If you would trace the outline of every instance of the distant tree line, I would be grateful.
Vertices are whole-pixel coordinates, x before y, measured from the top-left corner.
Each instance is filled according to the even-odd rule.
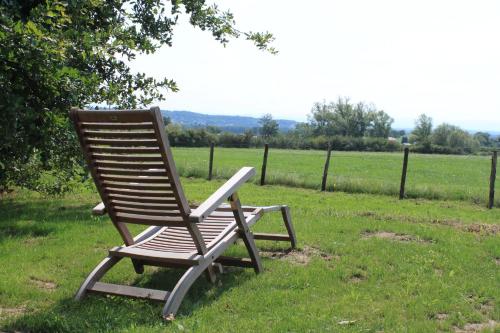
[[[277,148],[302,149],[325,149],[330,142],[333,149],[338,150],[379,151],[396,151],[400,149],[400,142],[387,140],[387,137],[395,132],[391,128],[393,120],[388,114],[381,110],[377,110],[375,106],[362,103],[352,104],[348,98],[340,98],[335,102],[329,102],[315,103],[312,109],[307,123],[299,123],[294,130],[283,133],[279,131],[279,123],[269,114],[263,115],[259,122],[260,128],[256,130],[249,129],[242,134],[237,134],[221,131],[215,127],[197,128],[185,128],[177,124],[172,124],[169,119],[166,120],[168,124],[166,130],[173,146],[186,146],[190,147],[205,146],[213,142],[226,147],[257,147],[268,143]],[[394,133],[403,135],[404,131]]]
[[[202,128],[185,128],[177,124],[172,124],[168,118],[166,129],[173,146],[199,147],[208,145],[213,142],[220,146],[229,147],[259,147],[267,143],[276,148],[299,149],[326,149],[329,143],[334,150],[347,151],[397,151],[402,149],[403,144],[409,143],[413,151],[425,153],[464,154],[476,153],[482,149],[490,149],[500,146],[500,141],[491,137],[488,133],[480,132],[472,135],[456,126],[443,123],[434,129],[431,118],[422,114],[416,121],[415,127],[409,138],[404,130],[392,130],[393,119],[385,111],[377,109],[374,105],[362,103],[353,103],[347,98],[339,98],[334,102],[319,102],[314,104],[308,117],[308,122],[296,124],[295,129],[285,132],[280,132],[278,122],[274,120],[271,114],[265,114],[259,119],[259,129],[248,129],[242,134],[224,132],[213,126]]]
[[[315,103],[309,116],[309,122],[304,125],[311,128],[311,134],[315,136],[323,135],[328,137],[335,136],[360,137],[388,137],[391,130],[391,126],[394,121],[389,115],[382,110],[377,110],[375,106],[362,103],[352,104],[348,98],[338,98],[337,102],[329,102]]]
[[[476,153],[482,150],[490,150],[500,147],[500,137],[494,138],[488,133],[484,132],[477,132],[473,135],[457,126],[446,123],[441,124],[433,129],[433,119],[422,113],[415,123],[415,127],[408,140],[414,145],[414,150],[418,152],[429,153],[456,154],[469,154]]]

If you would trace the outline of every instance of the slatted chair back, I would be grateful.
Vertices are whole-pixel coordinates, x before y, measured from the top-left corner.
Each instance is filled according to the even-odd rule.
[[[120,232],[126,243],[134,243],[124,223],[164,226],[189,226],[188,217],[190,209],[181,186],[164,127],[162,116],[159,108],[144,110],[90,111],[73,108],[69,114],[73,122],[89,168],[103,202],[113,222]]]

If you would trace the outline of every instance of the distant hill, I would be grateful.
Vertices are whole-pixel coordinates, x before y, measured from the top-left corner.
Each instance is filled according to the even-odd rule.
[[[192,112],[190,111],[180,111],[162,110],[163,117],[169,117],[173,123],[179,123],[186,127],[194,128],[198,127],[215,126],[224,131],[228,131],[237,133],[241,133],[248,129],[252,129],[260,127],[258,122],[259,118],[244,116],[211,115]],[[292,120],[276,119],[278,121],[280,130],[285,132],[295,128],[297,122]]]

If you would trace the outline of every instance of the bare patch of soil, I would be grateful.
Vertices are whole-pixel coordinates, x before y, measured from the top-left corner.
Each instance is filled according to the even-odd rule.
[[[482,332],[482,331],[487,329],[494,330],[499,327],[500,327],[499,323],[493,320],[489,320],[488,322],[482,323],[470,323],[466,324],[463,328],[454,327],[454,332],[457,333],[471,333]]]
[[[435,319],[439,321],[443,321],[447,319],[449,316],[448,314],[444,313],[437,313],[434,317]]]
[[[377,213],[372,211],[363,211],[365,212],[361,212],[357,215],[364,217],[372,217],[377,216]]]
[[[365,280],[366,278],[363,274],[359,273],[355,273],[349,278],[349,282],[355,284],[359,283]]]
[[[39,243],[40,242],[40,238],[29,237],[24,240],[23,241],[24,244],[29,245],[35,245]]]
[[[313,257],[319,257],[326,261],[338,260],[341,257],[332,255],[322,251],[318,248],[307,246],[302,249],[297,249],[282,251],[261,251],[259,252],[261,256],[267,258],[284,260],[298,265],[307,265]]]
[[[466,231],[474,233],[482,233],[495,235],[500,232],[500,225],[492,224],[482,224],[476,223],[474,224],[466,225],[462,226]]]
[[[40,279],[39,279],[35,277],[30,277],[30,281],[36,286],[41,289],[48,290],[55,290],[57,287],[57,285],[53,282]]]
[[[18,316],[24,314],[26,311],[26,306],[22,306],[14,308],[4,308],[0,307],[0,316]]]
[[[421,239],[412,235],[404,234],[400,234],[392,232],[382,231],[376,231],[372,232],[366,232],[363,234],[363,238],[368,239],[368,238],[372,238],[387,239],[402,242],[413,242],[428,243],[431,241]]]
[[[354,214],[356,216],[372,218],[376,220],[383,221],[400,221],[412,223],[427,223],[443,225],[449,226],[466,232],[486,234],[487,235],[495,235],[500,233],[500,225],[496,224],[475,223],[469,224],[457,219],[431,219],[431,220],[407,216],[401,215],[398,216],[394,215],[389,215],[379,214],[373,211],[364,211]]]
[[[487,301],[487,302],[480,304],[479,309],[482,314],[487,315],[493,312],[494,308],[494,303],[491,301]]]
[[[500,258],[495,258],[495,262],[497,266],[498,264],[500,267]]]
[[[480,233],[488,235],[495,235],[500,233],[500,225],[494,224],[474,223],[470,224],[466,224],[459,220],[455,220],[445,219],[443,220],[435,219],[431,221],[433,224],[437,224],[450,226],[456,229],[460,229],[460,230],[472,233]]]

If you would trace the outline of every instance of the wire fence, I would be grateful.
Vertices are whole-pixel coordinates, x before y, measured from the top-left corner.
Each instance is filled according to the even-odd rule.
[[[175,147],[174,152],[181,176],[211,179],[218,178],[227,179],[242,166],[254,166],[258,174],[254,182],[261,185],[270,184],[317,189],[324,191],[340,191],[354,193],[362,193],[398,195],[400,199],[411,198],[467,200],[477,203],[485,203],[489,208],[500,205],[499,200],[495,198],[497,159],[496,150],[490,156],[431,155],[412,153],[406,148],[402,153],[355,152],[335,151],[274,149],[267,144],[262,148],[228,148],[211,145],[210,147],[194,148]]]

